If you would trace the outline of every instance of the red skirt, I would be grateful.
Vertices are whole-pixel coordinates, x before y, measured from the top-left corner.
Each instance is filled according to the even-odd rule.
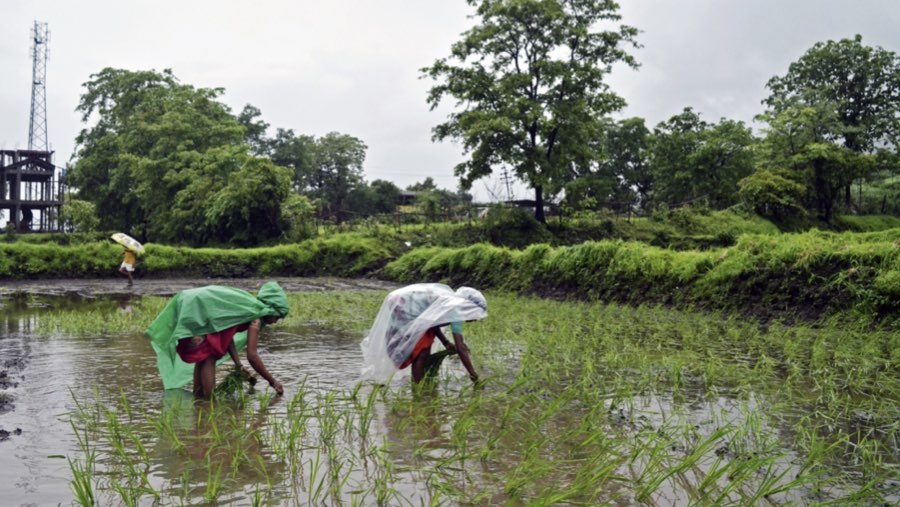
[[[245,331],[249,328],[249,324],[241,324],[218,332],[205,335],[199,343],[195,343],[197,337],[192,337],[180,339],[177,344],[176,350],[180,358],[187,363],[197,363],[205,360],[211,357],[217,360],[227,354],[229,346],[232,344],[235,334],[239,332]]]
[[[422,353],[429,353],[436,336],[433,330],[429,328],[422,336],[415,346],[411,354],[407,359],[400,367],[401,370],[407,367]]]

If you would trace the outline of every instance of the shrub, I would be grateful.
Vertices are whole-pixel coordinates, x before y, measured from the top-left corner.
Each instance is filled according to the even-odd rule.
[[[489,210],[485,222],[486,231],[490,242],[495,245],[516,248],[524,248],[531,244],[552,242],[553,238],[549,231],[527,211],[521,208],[501,207],[494,207]]]
[[[801,203],[806,187],[790,178],[786,172],[763,170],[762,169],[738,181],[739,190],[738,195],[745,204],[762,216],[784,219],[793,216],[800,216],[805,215],[805,210]]]

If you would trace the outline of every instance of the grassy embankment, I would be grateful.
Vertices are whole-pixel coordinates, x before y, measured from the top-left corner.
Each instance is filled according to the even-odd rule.
[[[485,225],[442,225],[409,227],[405,230],[379,227],[308,240],[300,243],[248,249],[191,248],[149,244],[137,276],[257,277],[278,276],[373,276],[401,282],[436,281],[560,297],[635,303],[662,303],[680,306],[732,310],[769,317],[815,319],[852,309],[856,316],[879,324],[896,325],[900,308],[900,228],[864,233],[814,232],[782,234],[770,223],[729,213],[704,214],[678,210],[658,218],[616,222],[573,220],[555,226],[564,228],[554,234],[544,229],[525,237],[503,220]],[[62,245],[56,242],[34,243],[26,234],[21,241],[0,244],[0,278],[83,277],[115,276],[122,250],[110,242],[88,235],[85,241]],[[881,217],[843,219],[861,230],[894,225],[897,219]],[[524,242],[534,236],[550,241],[520,249],[494,245]],[[655,243],[668,242],[670,248],[649,245],[634,239],[648,238]],[[608,238],[568,245],[574,238]],[[678,245],[701,245],[703,249],[677,249]],[[468,243],[489,238],[495,243]]]
[[[814,232],[776,236],[744,235],[731,247],[701,251],[677,251],[652,247],[640,243],[616,241],[587,242],[577,246],[555,248],[545,245],[534,245],[524,250],[512,250],[483,244],[454,249],[432,247],[414,250],[387,265],[383,272],[386,278],[403,282],[422,280],[446,280],[452,285],[463,284],[523,292],[635,303],[660,303],[732,310],[766,316],[817,318],[851,310],[859,317],[896,326],[900,317],[900,228],[876,233],[836,233]]]
[[[102,392],[96,400],[79,399],[72,421],[82,452],[70,458],[75,501],[125,504],[233,501],[256,505],[290,503],[401,504],[589,504],[806,505],[873,505],[894,502],[900,494],[895,478],[899,459],[900,342],[897,333],[843,326],[759,325],[747,319],[645,306],[627,307],[590,302],[563,302],[488,291],[489,319],[466,326],[466,336],[485,383],[479,390],[443,371],[432,394],[416,390],[359,388],[324,390],[304,383],[287,393],[288,401],[271,407],[268,394],[243,395],[240,403],[221,403],[195,413],[188,428],[178,427],[178,410]],[[384,296],[377,291],[290,294],[291,312],[283,327],[305,324],[362,335]],[[104,310],[47,312],[37,320],[36,333],[140,334],[163,304],[162,298],[144,298],[126,315],[113,306]],[[157,461],[181,463],[160,480]]]

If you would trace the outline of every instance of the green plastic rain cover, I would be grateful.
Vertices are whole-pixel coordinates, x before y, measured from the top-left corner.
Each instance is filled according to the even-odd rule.
[[[284,290],[275,282],[266,282],[256,296],[242,289],[213,285],[185,290],[176,294],[169,302],[147,330],[157,357],[157,363],[165,389],[180,388],[193,381],[194,366],[181,360],[176,351],[178,339],[218,332],[266,316],[283,317],[287,315],[289,306]],[[246,347],[247,335],[246,331],[235,334],[233,340],[239,353]],[[231,358],[226,354],[218,361],[220,363]]]

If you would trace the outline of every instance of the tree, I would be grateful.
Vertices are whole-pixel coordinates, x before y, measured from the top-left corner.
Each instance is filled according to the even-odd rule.
[[[783,171],[773,171],[762,169],[738,181],[740,198],[746,205],[760,215],[780,219],[784,219],[794,215],[801,215],[806,212],[802,204],[802,198],[806,191],[805,185],[794,181],[790,174]]]
[[[237,230],[238,220],[229,215],[225,230],[235,236],[226,238],[220,225],[209,216],[208,208],[230,186],[246,184],[250,188],[254,180],[245,171],[256,169],[271,172],[260,160],[252,157],[244,139],[247,130],[218,99],[222,89],[205,89],[179,83],[171,71],[131,71],[107,68],[91,76],[77,109],[88,126],[77,137],[76,160],[68,175],[69,184],[79,189],[79,196],[95,204],[102,228],[130,231],[144,240],[201,243],[213,239],[221,241],[250,241],[281,234],[251,213],[242,224],[255,230]],[[265,196],[271,206],[280,204],[279,198],[290,189],[288,178],[287,188]],[[226,213],[220,201],[220,213]]]
[[[416,197],[416,205],[426,216],[429,221],[435,221],[440,213],[442,209],[446,209],[448,203],[445,196],[440,190],[434,189],[420,190]]]
[[[815,43],[798,61],[791,64],[786,75],[773,77],[767,84],[772,93],[764,102],[768,107],[767,115],[774,116],[797,107],[824,107],[834,110],[835,120],[821,136],[825,142],[841,142],[846,149],[856,153],[870,153],[886,144],[896,146],[900,136],[900,58],[893,52],[864,45],[860,34],[851,39]],[[844,187],[846,201],[849,206],[851,177]]]
[[[302,135],[296,135],[293,130],[278,128],[275,137],[267,142],[268,153],[274,163],[280,166],[288,168],[292,171],[292,180],[295,191],[302,192],[312,187],[315,174],[318,170],[315,160],[316,142],[314,136]]]
[[[615,189],[615,182],[598,174],[589,174],[580,176],[565,185],[565,197],[562,202],[564,206],[572,210],[598,210],[610,207],[610,200]]]
[[[591,158],[587,143],[599,130],[603,116],[624,106],[624,101],[610,90],[604,80],[615,62],[623,62],[635,68],[637,63],[622,47],[628,45],[636,47],[636,29],[624,25],[615,30],[600,30],[599,25],[618,22],[617,4],[602,0],[467,0],[468,4],[476,8],[480,23],[464,33],[463,38],[452,46],[450,57],[437,60],[422,72],[439,83],[430,90],[427,100],[433,110],[447,96],[456,98],[458,110],[433,130],[435,140],[450,139],[460,140],[470,159],[456,166],[455,173],[466,190],[477,179],[491,174],[494,165],[508,165],[535,190],[535,218],[544,223],[544,192],[553,193],[561,189],[569,166]]]
[[[284,231],[284,238],[290,241],[301,241],[315,235],[316,229],[314,220],[315,214],[315,206],[304,196],[292,193],[287,198],[281,208],[282,218],[285,224]]]
[[[400,194],[400,190],[394,183],[383,180],[376,180],[369,184],[364,183],[355,186],[350,192],[347,199],[347,210],[357,215],[364,216],[393,213],[397,208]]]
[[[652,176],[647,158],[649,133],[642,118],[630,118],[618,122],[606,121],[596,140],[591,141],[588,147],[593,150],[596,161],[572,167],[573,180],[565,185],[565,205],[573,210],[586,209],[595,210],[604,209],[612,209],[618,212],[626,212],[639,203],[644,207],[649,206],[649,194],[652,187]]]
[[[650,135],[643,118],[634,117],[620,121],[609,128],[605,138],[604,150],[605,160],[601,163],[608,168],[607,172],[615,176],[616,184],[612,197],[614,203],[613,207],[619,211],[639,203],[645,210],[649,204],[649,197],[653,184],[653,179],[648,160],[649,154],[648,146]]]
[[[243,245],[254,245],[271,238],[277,238],[286,227],[282,220],[281,206],[288,198],[290,191],[290,173],[288,169],[276,165],[267,159],[247,158],[236,171],[230,175],[228,183],[214,194],[205,209],[205,216],[215,234],[215,239]]]
[[[839,131],[840,120],[834,109],[827,103],[820,103],[815,106],[804,105],[798,101],[796,105],[781,112],[760,115],[759,119],[768,123],[763,141],[759,147],[759,161],[761,169],[775,172],[786,170],[795,175],[793,179],[804,185],[807,190],[803,204],[816,210],[818,218],[827,222],[831,222],[835,203],[839,196],[839,190],[847,186],[859,174],[867,173],[874,164],[875,158],[870,155],[857,153],[840,144],[833,142],[833,133]]]
[[[247,103],[237,118],[238,122],[245,128],[244,139],[246,143],[250,148],[252,154],[259,156],[268,155],[270,148],[266,133],[270,125],[262,120],[257,120],[261,115],[261,110]]]
[[[681,113],[658,125],[655,129],[651,140],[650,161],[655,188],[654,200],[671,206],[701,200],[716,208],[724,208],[737,203],[738,181],[754,171],[752,146],[754,139],[749,129],[742,122],[724,119],[717,124],[710,124],[700,119],[699,115],[688,107]]]
[[[66,230],[72,230],[80,232],[88,232],[95,231],[100,222],[97,216],[94,204],[87,201],[78,199],[68,194],[61,209],[60,218]]]
[[[376,213],[393,213],[397,208],[401,191],[393,182],[378,179],[371,182],[370,186],[374,195],[374,207],[373,211]]]
[[[365,159],[367,146],[360,140],[352,136],[332,132],[316,140],[315,146],[313,171],[309,175],[307,182],[307,190],[313,197],[318,198],[325,208],[325,213],[340,220],[345,219],[348,208],[348,198],[352,190],[358,186],[364,184],[362,168]]]
[[[436,190],[437,186],[432,177],[428,176],[421,182],[417,182],[413,184],[407,186],[406,190],[414,192],[426,191],[431,190]]]

